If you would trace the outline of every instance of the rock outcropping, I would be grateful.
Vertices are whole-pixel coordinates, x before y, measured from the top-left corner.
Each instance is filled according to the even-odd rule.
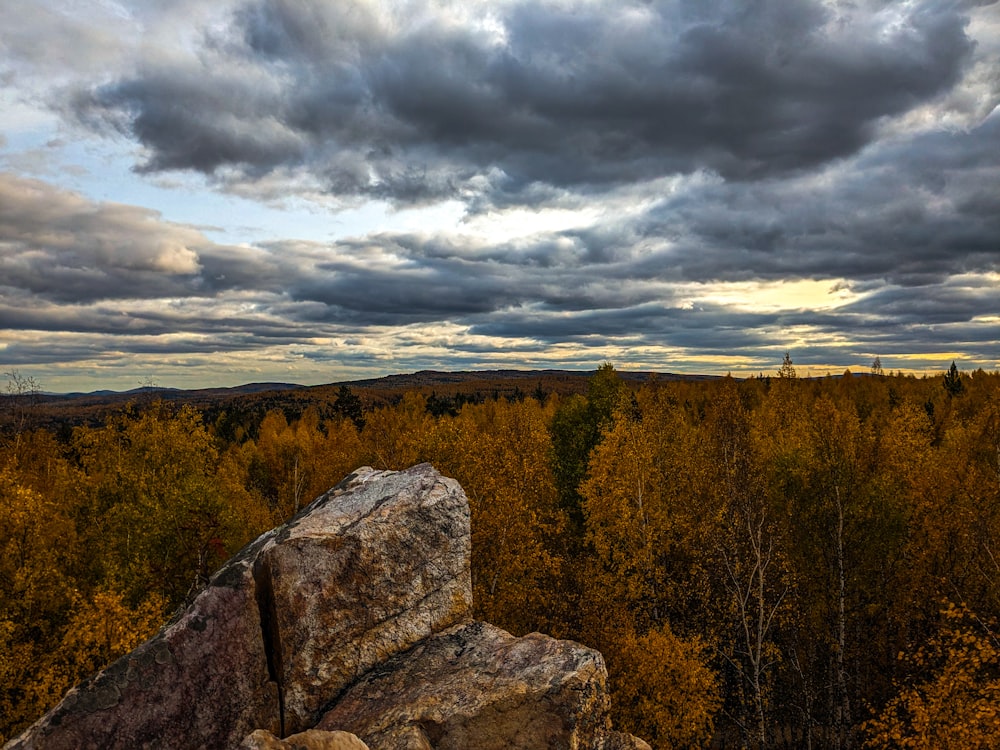
[[[605,750],[648,747],[643,741],[610,731],[605,670],[601,654],[574,643],[534,634],[518,639],[493,626],[472,620],[469,507],[461,487],[426,464],[399,473],[359,469],[289,522],[259,537],[219,570],[193,603],[142,646],[68,693],[58,705],[3,750],[115,748],[215,748],[368,747],[372,750],[413,750],[555,748]]]

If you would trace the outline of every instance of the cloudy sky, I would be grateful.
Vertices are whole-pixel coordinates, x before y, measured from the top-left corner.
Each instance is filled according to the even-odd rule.
[[[610,360],[623,369],[746,374],[775,371],[787,349],[803,374],[866,370],[877,354],[890,370],[1000,369],[1000,3],[965,0],[398,0],[27,0],[0,23],[0,369],[33,377],[47,390],[130,388],[146,381],[187,388],[266,381],[319,383],[421,369],[593,367]]]

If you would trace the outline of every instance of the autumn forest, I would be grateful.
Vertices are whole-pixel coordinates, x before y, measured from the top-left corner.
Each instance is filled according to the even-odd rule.
[[[799,378],[788,356],[777,372],[759,378],[631,382],[606,363],[579,393],[523,392],[447,402],[414,388],[383,403],[369,402],[343,386],[324,408],[271,409],[256,416],[153,399],[139,400],[89,423],[39,426],[17,394],[8,395],[0,441],[0,742],[18,733],[62,697],[66,689],[141,643],[206,583],[213,570],[260,533],[286,520],[361,464],[398,470],[425,461],[462,484],[471,504],[476,615],[519,635],[537,630],[597,647],[607,659],[616,725],[661,748],[994,748],[1000,740],[1000,373],[957,371],[920,378],[873,371],[828,378]]]

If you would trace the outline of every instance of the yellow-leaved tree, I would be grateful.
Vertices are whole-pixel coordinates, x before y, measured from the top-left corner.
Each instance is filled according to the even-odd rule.
[[[72,523],[59,506],[23,484],[13,468],[0,469],[0,741],[22,729],[61,696],[62,685],[39,684],[35,677],[39,661],[44,659],[57,642],[62,631],[64,614],[73,596],[73,582],[68,573],[74,565],[75,533]]]
[[[543,629],[551,632],[557,618],[551,595],[561,562],[552,542],[565,525],[548,459],[551,446],[544,407],[531,399],[515,403],[500,401],[465,406],[456,418],[442,418],[426,442],[426,455],[440,471],[459,480],[470,501],[473,553],[472,566],[476,615],[518,634]]]
[[[99,429],[78,428],[74,434],[74,446],[87,477],[88,500],[77,522],[86,530],[86,546],[91,555],[91,578],[114,590],[123,592],[129,605],[135,606],[152,593],[158,593],[174,607],[206,581],[210,574],[246,541],[245,530],[235,527],[218,479],[219,453],[199,414],[189,406],[176,409],[158,402],[140,412],[129,410],[113,416]]]
[[[644,388],[634,403],[628,393],[622,395],[600,442],[591,453],[587,477],[580,487],[590,554],[586,569],[586,593],[583,602],[584,641],[598,647],[606,657],[612,689],[612,709],[616,724],[649,740],[658,748],[701,747],[710,740],[721,701],[717,675],[709,666],[711,653],[702,637],[680,637],[670,628],[671,619],[686,619],[689,627],[703,623],[709,583],[702,553],[703,539],[718,536],[719,515],[706,503],[692,502],[699,472],[692,470],[695,446],[679,402],[668,389]]]
[[[608,656],[617,662],[611,674],[612,697],[618,725],[648,741],[653,747],[666,749],[706,747],[712,736],[716,715],[721,706],[720,688],[716,674],[708,665],[711,650],[700,637],[682,638],[674,634],[669,625],[665,624],[640,636],[627,632],[620,640],[617,653]]]
[[[940,631],[914,653],[901,657],[925,677],[901,687],[899,692],[876,717],[864,725],[869,737],[866,746],[875,750],[908,749],[989,750],[1000,746],[1000,644],[995,634],[966,608],[951,604],[943,612],[944,623]]]
[[[108,590],[99,590],[89,597],[76,593],[65,631],[57,646],[43,656],[35,666],[33,679],[22,684],[26,702],[41,709],[36,711],[39,715],[60,700],[65,691],[90,675],[131,651],[154,634],[163,622],[167,613],[166,602],[159,594],[152,594],[135,607],[127,606],[121,593]]]

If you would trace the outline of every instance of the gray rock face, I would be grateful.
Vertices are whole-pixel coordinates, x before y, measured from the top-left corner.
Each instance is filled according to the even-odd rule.
[[[357,734],[373,750],[395,750],[404,748],[502,750],[554,750],[592,747],[598,735],[608,730],[606,672],[600,653],[568,641],[561,641],[535,633],[518,639],[488,623],[472,622],[429,638],[408,653],[396,657],[373,670],[350,689],[320,721],[318,729],[341,728]]]
[[[316,730],[309,730],[289,736],[282,740],[265,730],[256,730],[248,736],[240,746],[238,750],[369,750],[365,743],[354,735],[343,731],[335,731],[331,732]]]
[[[489,624],[472,621],[469,506],[460,485],[423,464],[399,473],[361,468],[289,522],[259,537],[220,569],[187,610],[179,614],[150,641],[68,693],[64,700],[3,750],[167,749],[363,748],[366,741],[371,750],[562,750],[649,750],[641,740],[609,730],[605,667],[599,652],[535,633],[519,639]]]
[[[224,571],[224,583],[217,583],[204,590],[184,614],[166,626],[157,636],[68,693],[63,701],[22,734],[5,745],[5,750],[40,748],[48,750],[95,750],[102,748],[232,747],[256,727],[280,729],[279,697],[276,684],[269,679],[266,654],[261,639],[261,622],[251,566],[246,558],[231,562]]]
[[[456,481],[443,478],[428,464],[402,472],[360,472],[345,486],[317,500],[304,515],[263,547],[257,561],[257,577],[268,605],[271,661],[283,700],[284,734],[313,727],[330,700],[371,668],[432,634],[471,617],[471,546],[468,501]]]

